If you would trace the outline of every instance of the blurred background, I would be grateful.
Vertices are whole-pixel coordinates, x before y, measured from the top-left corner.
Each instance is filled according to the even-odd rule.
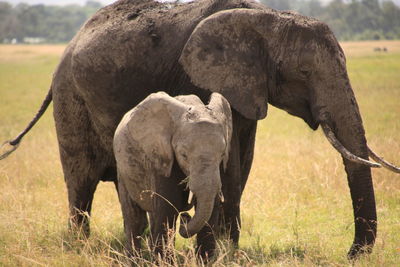
[[[92,0],[88,1],[70,0],[10,0],[0,1],[0,43],[67,43],[74,35],[86,20],[101,7],[114,2],[114,0]],[[359,40],[387,40],[400,39],[400,0],[259,0],[270,7],[281,10],[293,10],[305,15],[317,18],[327,23],[340,41]]]

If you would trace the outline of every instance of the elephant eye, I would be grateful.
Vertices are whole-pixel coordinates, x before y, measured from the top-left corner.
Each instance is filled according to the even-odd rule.
[[[186,154],[183,154],[181,155],[184,160],[187,160],[188,159]]]
[[[301,72],[303,76],[308,77],[310,75],[310,71],[306,70],[302,70]]]

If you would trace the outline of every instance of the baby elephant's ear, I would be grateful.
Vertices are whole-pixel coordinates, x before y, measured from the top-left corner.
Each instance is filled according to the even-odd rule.
[[[208,17],[199,23],[192,33],[183,50],[180,58],[180,62],[193,83],[201,88],[220,93],[228,100],[232,107],[245,117],[253,120],[265,118],[267,111],[268,87],[274,84],[272,80],[274,70],[271,66],[267,50],[265,38],[256,30],[257,23],[266,23],[261,20],[265,17],[263,12],[259,10],[241,9],[233,9],[218,12]]]
[[[149,96],[126,114],[120,123],[115,133],[113,147],[117,165],[118,175],[118,179],[127,187],[130,197],[146,211],[151,211],[153,207],[152,203],[152,199],[154,187],[154,179],[162,179],[170,176],[174,158],[171,142],[171,137],[173,133],[176,120],[181,117],[186,108],[183,104],[164,93],[157,93]]]
[[[217,117],[220,121],[221,125],[223,126],[226,145],[227,145],[225,151],[223,158],[223,165],[225,170],[229,159],[230,145],[232,136],[232,117],[230,104],[228,102],[225,97],[218,93],[212,93],[208,106],[212,110],[217,113]]]
[[[165,93],[161,92],[152,94],[138,105],[129,116],[128,128],[132,139],[131,143],[140,146],[146,157],[147,162],[143,162],[149,172],[153,172],[157,176],[169,177],[170,176],[174,158],[173,148],[171,142],[172,136],[176,122],[188,108],[184,104],[171,97]]]

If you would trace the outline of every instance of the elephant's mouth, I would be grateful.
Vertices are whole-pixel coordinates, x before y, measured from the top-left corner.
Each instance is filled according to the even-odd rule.
[[[319,126],[319,122],[316,121],[313,117],[310,111],[309,116],[303,117],[303,119],[311,129],[316,130],[317,130]]]
[[[313,115],[313,106],[310,104],[308,99],[290,95],[289,98],[293,101],[287,101],[288,94],[281,94],[274,97],[270,99],[269,103],[274,106],[285,111],[291,115],[298,117],[304,120],[311,129],[315,130],[319,127],[319,123]]]
[[[187,204],[190,208],[189,209],[193,207],[194,206],[196,202],[196,198],[194,194],[190,189],[189,192],[188,197]],[[219,199],[221,203],[224,203],[225,199],[224,201],[224,197],[222,191],[223,190],[221,190],[218,195]]]
[[[290,114],[294,116],[296,116],[302,118],[312,130],[317,130],[320,124],[314,117],[313,115],[311,106],[307,103],[304,103],[300,108],[296,109],[283,109],[285,110]]]
[[[302,114],[304,116],[301,116],[306,123],[308,124],[311,129],[316,130],[319,126],[319,121],[315,119],[315,118],[313,115],[313,111],[311,105],[309,105],[308,100],[303,109],[304,110]]]

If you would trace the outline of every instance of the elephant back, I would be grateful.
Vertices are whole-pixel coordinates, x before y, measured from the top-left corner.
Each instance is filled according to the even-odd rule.
[[[85,104],[92,121],[94,130],[99,134],[106,151],[112,151],[112,137],[118,123],[124,114],[152,93],[162,90],[173,96],[181,94],[197,94],[204,100],[209,97],[210,91],[194,86],[178,61],[183,48],[190,35],[199,22],[218,11],[235,8],[261,8],[258,4],[239,0],[207,0],[181,4],[162,3],[154,1],[132,1],[124,0],[118,1],[100,10],[90,19],[86,23],[67,48],[67,55],[64,55],[63,61],[69,61],[68,65],[61,62],[60,66],[69,65],[69,75],[77,94]],[[57,71],[55,76],[64,75]],[[59,89],[55,85],[54,92]]]

